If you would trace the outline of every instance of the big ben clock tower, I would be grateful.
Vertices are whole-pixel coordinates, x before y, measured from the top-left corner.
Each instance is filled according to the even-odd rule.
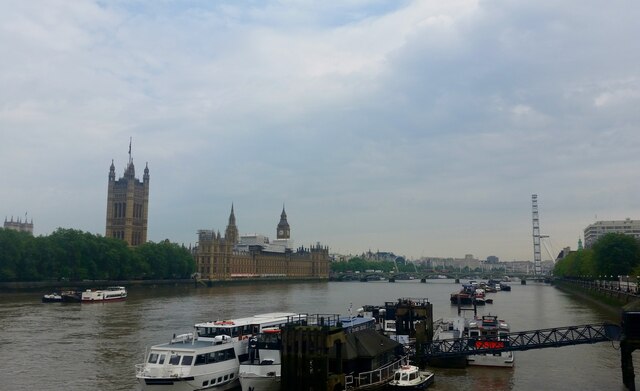
[[[282,210],[280,222],[278,223],[277,230],[277,239],[290,239],[290,227],[287,221],[287,217],[284,206],[283,204],[283,210]]]

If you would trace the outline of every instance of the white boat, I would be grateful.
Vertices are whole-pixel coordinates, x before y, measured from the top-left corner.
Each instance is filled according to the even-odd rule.
[[[253,337],[249,340],[249,359],[246,363],[241,363],[239,369],[239,379],[242,391],[279,391],[281,380],[281,350],[282,344],[281,333],[279,328],[264,329],[263,332]]]
[[[218,336],[212,341],[199,341],[193,333],[189,333],[174,337],[170,342],[152,346],[146,357],[145,363],[136,365],[136,376],[142,390],[182,390],[187,391],[209,389],[220,391],[227,390],[237,387],[237,373],[239,362],[238,356],[242,354],[238,342],[227,336]]]
[[[88,289],[82,292],[81,296],[81,300],[83,303],[90,302],[95,302],[118,301],[125,300],[127,296],[127,292],[124,286],[112,286],[104,289],[98,289],[96,290]]]
[[[485,315],[480,318],[470,320],[467,325],[467,336],[475,339],[476,348],[500,348],[504,346],[505,341],[508,341],[507,335],[510,331],[509,325],[504,320],[500,320],[497,316]],[[503,367],[514,367],[514,353],[510,351],[504,352],[492,354],[483,354],[471,355],[466,358],[469,365]]]
[[[239,387],[239,364],[249,359],[248,347],[250,338],[268,328],[281,327],[290,322],[304,321],[307,316],[293,313],[267,313],[244,318],[199,323],[195,325],[195,333],[184,334],[173,338],[171,342],[152,346],[146,357],[146,362],[136,365],[136,377],[142,389],[158,391],[171,390],[189,391],[209,389],[220,391]]]
[[[401,390],[424,390],[430,385],[434,383],[434,373],[427,371],[421,371],[419,367],[412,365],[403,365],[395,371],[393,379],[388,384],[386,388],[388,390],[392,390],[396,391]]]

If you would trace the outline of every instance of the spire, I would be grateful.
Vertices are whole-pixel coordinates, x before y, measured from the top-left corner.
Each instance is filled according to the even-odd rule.
[[[234,212],[234,207],[232,202],[231,212],[229,218],[229,222],[227,227],[225,231],[225,240],[232,245],[238,242],[239,236],[238,229],[236,225],[236,220]]]
[[[131,164],[132,160],[131,155],[132,137],[130,137],[129,152],[128,150],[129,157],[129,161]]]
[[[114,161],[112,158],[112,162],[110,166],[109,176],[109,180],[111,180],[115,181],[115,168]]]
[[[229,219],[229,225],[234,225],[235,227],[236,221],[234,211],[234,206],[232,202],[232,204],[231,211]]]

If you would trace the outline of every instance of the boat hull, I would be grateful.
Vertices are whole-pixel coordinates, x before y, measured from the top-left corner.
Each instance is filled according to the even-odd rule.
[[[514,356],[513,352],[506,352],[497,356],[491,355],[474,355],[468,356],[467,361],[468,365],[476,366],[499,367],[511,368],[514,367]]]
[[[138,378],[138,382],[141,390],[148,391],[192,391],[208,389],[207,390],[223,391],[237,389],[239,385],[239,383],[237,379],[223,384],[203,387],[203,383],[211,377],[206,375],[202,375],[200,376],[195,376],[179,378]]]
[[[281,378],[278,370],[278,374],[273,376],[261,375],[253,373],[240,373],[239,378],[242,391],[280,391],[281,385]]]
[[[434,383],[435,377],[433,373],[429,373],[424,380],[417,384],[395,384],[391,382],[383,389],[393,391],[407,391],[420,390],[424,390]]]

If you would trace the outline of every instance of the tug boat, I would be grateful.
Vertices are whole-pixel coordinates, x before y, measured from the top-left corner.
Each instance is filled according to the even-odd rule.
[[[412,365],[404,365],[395,371],[393,379],[387,385],[386,389],[395,391],[404,390],[424,390],[434,383],[434,373],[427,371],[421,371],[419,367]]]
[[[81,301],[84,303],[97,302],[118,301],[125,300],[127,296],[127,292],[125,287],[119,286],[106,287],[108,288],[95,290],[88,289],[82,292],[81,297]]]

